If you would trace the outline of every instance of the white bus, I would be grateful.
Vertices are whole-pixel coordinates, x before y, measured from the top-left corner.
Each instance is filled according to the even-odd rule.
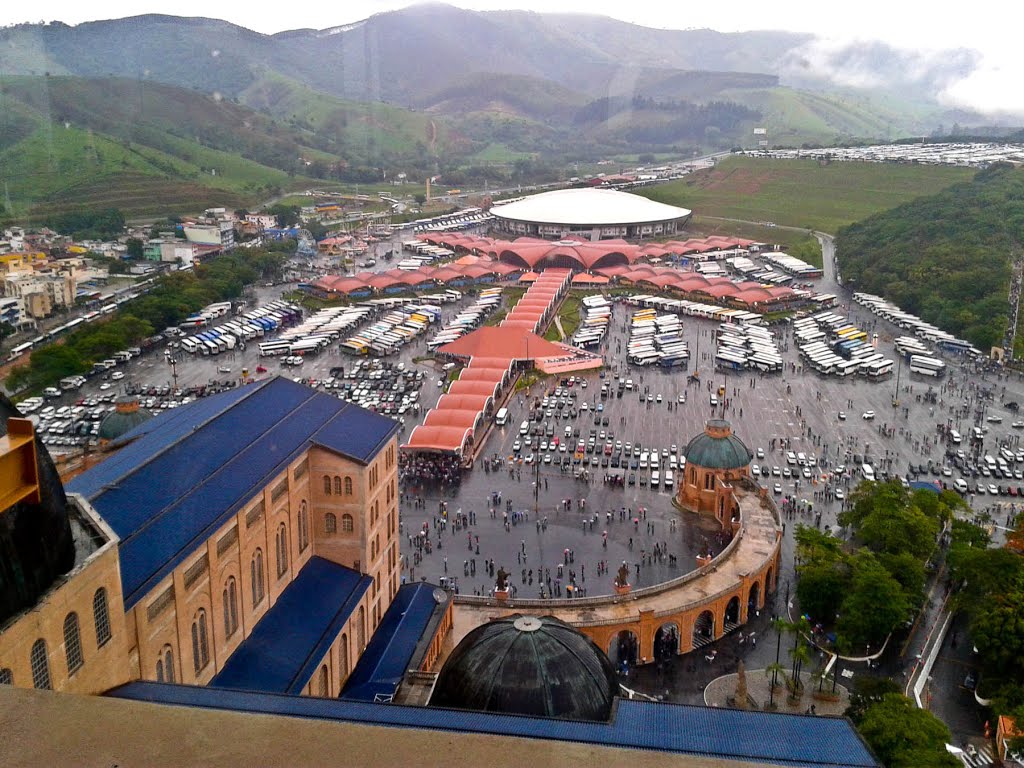
[[[946,366],[944,362],[930,357],[919,355],[911,355],[910,362],[910,369],[912,373],[916,373],[927,376],[938,377],[944,375]]]
[[[875,474],[873,468],[868,464],[863,464],[861,467],[861,473],[864,480],[869,481],[875,481]]]
[[[504,407],[499,409],[495,416],[495,424],[499,426],[503,426],[507,424],[509,415],[508,409]]]

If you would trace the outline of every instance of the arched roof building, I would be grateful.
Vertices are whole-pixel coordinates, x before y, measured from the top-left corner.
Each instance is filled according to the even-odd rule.
[[[687,209],[656,202],[640,196],[616,190],[587,188],[589,189],[561,189],[530,196],[514,202],[496,205],[490,211],[498,228],[511,233],[561,239],[571,238],[594,242],[614,238],[639,238],[671,234],[682,229],[692,212]]]

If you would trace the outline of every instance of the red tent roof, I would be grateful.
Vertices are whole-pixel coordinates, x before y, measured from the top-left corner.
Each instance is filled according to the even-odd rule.
[[[511,360],[522,360],[555,356],[564,354],[564,349],[532,333],[526,333],[515,327],[509,327],[504,324],[500,327],[482,327],[454,341],[439,347],[438,352],[463,357],[499,357]]]
[[[432,426],[418,425],[411,433],[408,442],[402,447],[415,450],[433,450],[447,452],[461,452],[474,431],[470,428],[447,426]]]
[[[435,409],[428,412],[422,426],[453,427],[467,427],[475,429],[482,415],[482,410],[450,409]]]

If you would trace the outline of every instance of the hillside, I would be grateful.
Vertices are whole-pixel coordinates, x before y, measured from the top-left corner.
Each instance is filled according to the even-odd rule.
[[[259,90],[255,85],[246,95],[272,114],[265,114],[229,100],[149,81],[52,76],[6,78],[0,85],[0,178],[15,215],[36,218],[51,210],[102,199],[130,213],[148,213],[165,205],[173,210],[194,211],[215,200],[254,203],[287,186],[322,185],[325,181],[380,179],[378,167],[419,159],[426,168],[432,151],[449,148],[446,130],[435,126],[432,118],[383,104],[369,105],[343,102],[283,80],[278,89],[267,79]],[[465,148],[467,155],[487,145],[473,145]]]
[[[984,350],[1001,343],[1007,325],[1011,259],[1024,259],[1024,169],[1001,165],[979,172],[973,179],[868,218],[839,231],[836,240],[836,252],[844,279],[851,288],[879,294],[947,331],[965,338]]]
[[[543,121],[560,111],[551,98],[560,94],[567,103],[584,103],[602,97],[639,96],[697,102],[732,99],[724,94],[800,86],[827,99],[842,91],[843,50],[834,52],[829,64],[835,83],[821,73],[808,73],[803,51],[816,40],[810,35],[771,31],[720,33],[710,30],[657,30],[598,16],[510,11],[476,12],[438,4],[423,4],[371,16],[360,22],[328,30],[298,30],[267,36],[215,19],[149,15],[70,26],[56,22],[46,25],[20,25],[0,30],[0,72],[10,75],[70,74],[89,77],[143,78],[257,104],[263,92],[289,82],[348,102],[389,103],[454,117],[490,112]],[[791,133],[785,108],[775,111],[778,134],[824,141],[882,127],[896,134],[929,132],[942,123],[951,124],[950,111],[935,102],[931,86],[948,68],[965,66],[953,52],[917,64],[901,77],[902,53],[883,45],[872,45],[870,57],[854,57],[863,81],[891,84],[889,91],[857,91],[871,98],[848,100],[849,118],[819,126],[801,114],[793,115],[800,122]],[[898,90],[900,99],[918,105],[910,112],[879,105]],[[750,103],[737,96],[737,102],[769,113],[771,105]]]
[[[689,175],[676,182],[639,190],[639,194],[658,201],[690,208],[697,214],[809,228],[833,233],[841,227],[922,196],[933,194],[955,183],[969,179],[975,172],[971,169],[950,167],[843,162],[824,165],[812,160],[778,160],[732,156],[710,169]]]

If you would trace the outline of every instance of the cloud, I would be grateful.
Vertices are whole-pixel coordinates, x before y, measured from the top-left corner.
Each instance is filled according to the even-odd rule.
[[[873,40],[841,40],[825,38],[816,38],[788,53],[780,63],[780,74],[784,78],[796,81],[827,80],[842,86],[861,88],[882,88],[898,91],[910,89],[918,90],[935,97],[971,75],[979,65],[982,56],[979,52],[965,48],[938,50],[909,50],[895,47],[887,43]]]

